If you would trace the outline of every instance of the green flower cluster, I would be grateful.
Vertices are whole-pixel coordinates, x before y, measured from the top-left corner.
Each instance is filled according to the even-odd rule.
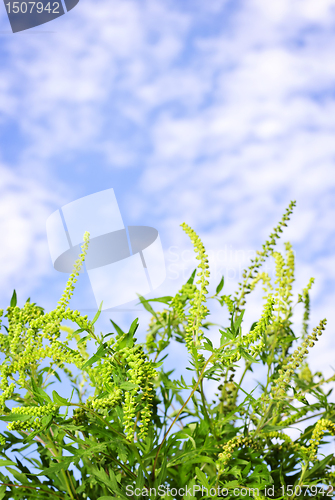
[[[186,318],[184,310],[186,300],[194,298],[197,292],[197,288],[195,284],[191,283],[187,283],[182,286],[180,290],[171,301],[171,305],[181,320],[185,320]]]
[[[63,364],[72,363],[80,370],[87,357],[86,347],[87,337],[76,350],[70,349],[66,342],[74,337],[79,343],[80,337],[72,329],[61,325],[62,320],[69,319],[76,323],[80,328],[87,331],[95,338],[92,322],[88,321],[87,316],[83,316],[67,307],[75,286],[80,269],[84,261],[89,242],[89,233],[85,232],[84,241],[79,259],[75,262],[74,271],[70,276],[64,292],[55,309],[45,315],[42,309],[27,301],[22,309],[16,306],[7,308],[8,325],[8,335],[1,335],[0,344],[6,355],[6,360],[1,366],[1,385],[0,408],[4,413],[6,400],[11,397],[15,388],[15,383],[9,385],[8,378],[19,372],[19,386],[25,387],[26,377],[37,370],[39,360],[49,357],[72,376],[71,372]],[[87,409],[107,410],[123,403],[124,424],[127,437],[133,439],[137,423],[139,424],[138,439],[145,438],[151,418],[154,380],[157,375],[153,363],[140,345],[134,345],[135,340],[127,337],[128,333],[121,333],[116,339],[112,339],[105,343],[107,356],[98,357],[97,364],[94,368],[88,366],[86,370],[95,388],[95,395],[88,398],[86,402]],[[41,425],[40,417],[56,414],[55,406],[51,404],[40,407],[36,406],[27,406],[13,409],[12,413],[38,417],[34,420],[16,421],[9,424],[7,428],[13,430],[32,428],[38,429]],[[85,419],[85,409],[74,413],[74,421]],[[69,332],[65,342],[58,341],[61,330]],[[195,287],[189,286],[182,290],[188,293]],[[49,344],[43,345],[43,339],[49,339]],[[124,381],[125,387],[119,387],[120,382]],[[132,421],[137,413],[136,424]],[[11,356],[12,363],[8,364]]]
[[[286,418],[283,422],[284,422],[286,427],[288,427],[293,424],[298,420],[306,415],[310,410],[309,406],[304,406],[302,407],[290,416]]]
[[[230,297],[230,295],[222,295],[220,298],[220,302],[222,306],[223,304],[223,302],[227,305],[229,312],[232,313],[234,309],[234,302]]]
[[[0,446],[4,446],[6,443],[6,439],[1,433],[0,435]]]
[[[259,281],[262,281],[264,286],[263,285],[263,290],[267,293],[270,289],[272,292],[273,288],[273,287],[271,283],[271,279],[268,273],[264,272],[260,273],[260,271],[256,276],[250,283],[250,291],[254,290],[256,285]]]
[[[40,416],[44,416],[57,411],[58,407],[51,403],[48,404],[43,406],[34,406],[16,407],[12,408],[11,413],[14,414],[27,415]]]
[[[271,444],[271,447],[276,446],[278,450],[289,448],[293,451],[301,455],[299,456],[306,457],[312,450],[311,446],[308,448],[295,442],[285,433],[276,431],[262,433],[262,435],[256,438],[251,436],[247,437],[240,436],[236,436],[223,445],[223,451],[218,456],[217,468],[220,476],[223,473],[236,448],[243,446],[250,447],[258,451],[264,450],[264,443],[262,446],[262,442],[268,439],[276,438],[284,441],[285,444]],[[324,429],[328,428],[335,433],[335,425],[329,421],[324,419],[318,422],[319,426],[315,432],[315,436],[317,436],[313,441],[316,447],[318,445],[322,436]]]
[[[309,335],[303,342],[302,345],[297,348],[287,360],[284,369],[279,369],[278,371],[279,375],[271,389],[271,393],[272,397],[285,396],[287,387],[294,372],[296,368],[298,368],[309,351],[308,351],[307,347],[313,347],[315,342],[319,339],[316,337],[322,335],[322,332],[325,328],[327,321],[326,319],[323,319],[318,326],[313,329],[313,333]]]
[[[156,312],[155,316],[152,316],[149,322],[146,339],[145,339],[147,351],[151,353],[162,350],[164,348],[164,344],[169,345],[167,340],[163,340],[165,336],[166,330],[165,326],[171,319],[171,312],[164,308],[162,312]],[[164,330],[160,334],[161,339],[156,344],[157,338],[157,334],[160,330]],[[176,329],[178,326],[176,323]]]
[[[129,367],[128,374],[129,384],[135,386],[125,393],[125,400],[123,408],[125,429],[126,437],[131,441],[134,439],[135,427],[133,420],[139,410],[141,424],[137,439],[144,439],[147,435],[149,423],[151,419],[151,413],[152,401],[154,396],[153,392],[154,380],[158,374],[154,368],[152,363],[144,352],[141,346],[137,345],[133,347],[123,347],[119,352]]]
[[[26,415],[40,417],[31,421],[16,421],[12,422],[7,425],[8,430],[22,430],[31,428],[35,429],[39,429],[42,425],[41,421],[41,417],[52,415],[56,415],[58,411],[58,407],[51,403],[43,406],[34,406],[16,407],[12,408],[11,413],[12,414]]]
[[[304,306],[303,327],[302,332],[303,338],[307,335],[308,331],[308,324],[310,309],[310,301],[309,292],[315,280],[313,277],[311,277],[308,284],[306,288],[303,289],[302,294],[298,294],[298,303],[303,302]]]
[[[266,304],[265,303],[263,312],[260,319],[254,329],[242,338],[242,345],[248,348],[251,343],[254,343],[260,340],[257,346],[251,346],[250,349],[251,356],[255,356],[263,350],[265,345],[262,337],[268,326],[273,318],[274,305],[275,301],[271,295],[268,295]]]
[[[331,422],[331,421],[327,419],[321,418],[316,424],[313,431],[312,436],[310,440],[310,446],[308,450],[309,452],[309,458],[311,461],[315,461],[318,447],[325,431],[328,430],[333,435],[335,435],[335,424]]]
[[[235,292],[236,296],[235,300],[237,305],[236,312],[241,312],[240,307],[246,304],[245,296],[251,293],[254,285],[248,283],[249,279],[254,280],[258,273],[258,269],[273,250],[276,243],[276,238],[279,239],[280,237],[279,233],[283,232],[282,228],[287,226],[286,222],[290,219],[290,216],[296,203],[295,201],[291,201],[281,220],[270,235],[270,239],[266,241],[262,246],[264,250],[255,252],[259,255],[255,259],[251,259],[251,264],[242,274],[243,278],[245,278],[243,282],[238,284],[238,290]]]
[[[90,324],[87,320],[87,316],[81,317],[79,312],[65,308],[71,297],[80,268],[84,260],[89,240],[89,235],[87,231],[84,236],[84,243],[82,247],[82,253],[75,264],[75,271],[71,274],[64,292],[55,310],[45,314],[43,308],[37,306],[28,299],[22,309],[15,305],[7,308],[8,327],[7,334],[0,334],[0,347],[6,356],[5,361],[0,368],[1,380],[0,411],[5,412],[5,401],[11,397],[15,388],[15,382],[9,385],[8,378],[19,372],[18,385],[24,388],[27,377],[27,369],[36,370],[40,360],[48,356],[61,365],[65,362],[75,364],[79,369],[82,365],[83,359],[79,352],[71,350],[67,345],[56,340],[60,337],[60,324],[63,319],[69,319],[77,323],[81,328],[89,329]],[[50,345],[43,346],[43,339],[49,339]]]
[[[273,252],[272,254],[274,258],[276,266],[276,278],[275,284],[277,284],[275,295],[276,301],[276,305],[275,309],[280,317],[281,312],[285,317],[292,302],[292,284],[294,280],[295,263],[294,258],[294,253],[290,243],[286,241],[285,246],[287,259],[286,264],[282,255],[278,252]]]
[[[224,472],[225,468],[236,448],[243,446],[252,448],[258,451],[261,451],[263,447],[259,439],[258,438],[254,439],[252,437],[236,436],[231,439],[224,445],[222,445],[223,450],[218,456],[218,460],[216,464],[220,476]]]
[[[180,290],[171,301],[171,310],[165,309],[161,312],[155,312],[150,321],[147,329],[148,333],[146,337],[146,347],[149,353],[155,353],[157,358],[162,349],[163,350],[170,344],[172,334],[177,341],[181,342],[185,342],[187,321],[184,309],[185,308],[187,300],[193,299],[197,286],[191,283],[187,283],[182,286]],[[157,340],[158,335],[160,338]]]
[[[4,404],[7,399],[10,399],[15,389],[15,383],[11,383],[9,386],[8,380],[8,376],[12,375],[11,369],[6,364],[2,364],[0,368],[1,381],[0,386],[1,391],[2,389],[2,393],[0,396],[0,411],[3,412],[5,408]]]
[[[15,388],[15,384],[9,384],[7,379],[17,372],[19,373],[18,384],[24,388],[27,377],[27,368],[36,369],[38,361],[48,356],[58,363],[74,363],[79,369],[82,365],[83,358],[79,352],[72,350],[63,343],[57,341],[60,335],[60,324],[62,320],[69,319],[75,322],[83,329],[90,329],[90,324],[86,316],[81,317],[79,311],[73,311],[66,307],[72,295],[75,283],[86,254],[89,241],[89,235],[87,231],[84,236],[84,242],[81,255],[75,264],[75,270],[70,276],[63,294],[55,310],[45,314],[42,308],[35,305],[28,300],[22,309],[17,306],[7,308],[8,328],[7,334],[1,334],[0,341],[0,347],[6,355],[5,361],[0,367],[1,379],[0,387],[3,391],[0,397],[0,411],[4,411],[5,401],[11,397]],[[43,338],[50,340],[50,344],[43,348]],[[11,357],[12,363],[8,364]]]
[[[80,408],[75,408],[73,411],[72,417],[73,423],[77,426],[86,425],[88,421],[87,416],[87,410],[83,407],[78,407]],[[87,402],[86,401],[86,406],[91,406],[87,404]]]
[[[234,408],[236,408],[236,395],[237,387],[234,381],[235,369],[230,366],[230,370],[233,372],[230,376],[229,380],[227,380],[222,384],[219,385],[217,389],[221,391],[221,396],[219,397],[220,405],[220,412],[225,415],[233,411]]]
[[[190,350],[192,346],[200,346],[203,336],[203,332],[200,328],[202,319],[203,319],[208,315],[209,311],[207,307],[202,304],[202,302],[206,302],[206,295],[209,291],[205,287],[210,283],[206,280],[210,276],[208,261],[205,249],[198,235],[186,224],[184,223],[180,225],[190,238],[193,244],[195,252],[199,254],[195,259],[200,260],[198,267],[199,271],[197,275],[200,279],[195,283],[201,285],[199,289],[194,290],[194,296],[190,303],[192,305],[187,319],[188,325],[186,328],[186,336],[185,341],[188,349]]]
[[[272,431],[267,433],[263,433],[262,437],[266,438],[267,437],[271,439],[275,438],[283,440],[285,443],[284,447],[283,444],[279,445],[278,446],[279,451],[280,450],[288,447],[294,451],[300,453],[301,456],[305,455],[307,451],[306,447],[302,446],[295,442],[286,434],[282,432],[274,431]]]
[[[75,261],[73,274],[72,272],[66,286],[65,290],[57,304],[58,304],[56,309],[61,309],[65,310],[66,306],[67,306],[73,294],[75,286],[74,284],[77,282],[77,278],[86,256],[89,243],[89,239],[90,233],[86,231],[83,238],[84,242],[83,246],[81,248],[82,252],[78,260]]]
[[[86,402],[86,405],[94,409],[108,409],[114,407],[121,401],[122,397],[122,390],[115,386],[113,386],[112,390],[113,392],[108,396],[103,398],[89,397]]]
[[[103,409],[109,409],[119,404],[123,405],[123,421],[127,438],[132,442],[138,421],[141,424],[137,435],[138,439],[146,438],[148,427],[151,418],[151,409],[152,405],[154,380],[158,376],[153,364],[141,345],[135,344],[136,338],[129,338],[129,332],[119,333],[116,338],[108,341],[110,355],[99,359],[95,368],[87,368],[88,373],[95,387],[95,395],[88,398],[85,405],[96,410]],[[119,388],[119,379],[124,380],[125,376],[127,381]],[[102,397],[103,392],[110,393],[106,396]],[[137,413],[136,423],[133,421]]]

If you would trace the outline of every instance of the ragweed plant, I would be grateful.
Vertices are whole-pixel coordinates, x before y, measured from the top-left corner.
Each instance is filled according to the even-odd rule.
[[[308,497],[319,499],[333,496],[335,479],[333,454],[322,456],[322,445],[326,436],[335,435],[335,408],[324,387],[335,380],[335,375],[325,380],[321,372],[313,373],[307,359],[309,352],[325,331],[327,319],[322,319],[309,334],[310,292],[314,279],[310,279],[295,303],[293,293],[295,258],[291,243],[285,242],[285,256],[274,248],[296,204],[291,202],[283,217],[243,275],[235,295],[222,294],[224,277],[217,286],[215,294],[209,297],[208,289],[210,272],[206,251],[198,235],[185,223],[180,225],[193,244],[199,264],[189,279],[175,295],[146,300],[139,294],[140,303],[152,315],[144,342],[137,342],[138,319],[134,319],[128,331],[123,331],[112,319],[113,332],[97,335],[94,326],[100,315],[101,306],[92,321],[68,306],[89,245],[89,234],[85,233],[82,251],[56,308],[48,313],[28,299],[21,309],[18,305],[15,290],[5,315],[0,310],[0,349],[4,356],[1,366],[0,401],[1,419],[7,427],[0,435],[0,499],[88,499],[93,500],[159,498],[191,499],[206,498],[302,499]],[[186,368],[191,372],[190,380],[172,378],[173,371],[163,369],[168,347],[174,341],[183,349]],[[263,311],[248,330],[244,326],[243,319],[248,296],[261,283],[263,288]],[[217,301],[229,314],[228,326],[224,327],[208,321],[210,300]],[[250,393],[244,387],[245,379],[257,363],[264,366],[265,376]],[[70,399],[48,389],[54,379],[60,381],[63,373],[74,386]],[[303,324],[300,333],[293,331],[293,309],[299,304],[303,305]],[[216,400],[210,401],[203,386],[207,379],[217,386]],[[275,272],[274,281],[261,267],[267,258],[274,258]],[[36,445],[40,461],[22,452]],[[210,327],[219,327],[219,345],[215,346]],[[91,357],[87,351],[87,341],[95,341],[96,351]],[[162,312],[153,309],[154,302],[165,304]],[[291,428],[300,429],[299,437],[290,437]],[[240,379],[235,380],[238,367],[242,367]],[[69,348],[69,340],[75,340],[76,348]],[[81,378],[72,374],[73,367],[78,370]],[[61,323],[70,319],[74,328]],[[61,332],[67,333],[66,340],[61,340]],[[41,361],[48,361],[42,369]]]

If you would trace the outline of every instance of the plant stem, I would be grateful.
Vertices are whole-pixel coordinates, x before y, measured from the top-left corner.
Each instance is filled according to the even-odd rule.
[[[213,353],[208,359],[205,364],[196,383],[191,392],[188,398],[185,402],[183,406],[181,408],[173,421],[165,434],[156,454],[153,467],[152,474],[152,480],[154,480],[155,476],[155,470],[158,457],[158,456],[163,445],[170,431],[174,424],[178,419],[183,410],[187,404],[194,394],[200,383],[202,379],[205,369],[216,353]],[[220,349],[231,343],[232,342],[230,342],[220,347]]]

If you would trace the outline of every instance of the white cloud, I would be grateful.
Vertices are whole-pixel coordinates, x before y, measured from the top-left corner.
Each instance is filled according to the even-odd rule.
[[[31,178],[22,171],[13,172],[6,165],[0,165],[1,184],[0,189],[0,223],[2,243],[0,247],[1,298],[2,303],[10,298],[14,288],[19,289],[20,302],[27,299],[31,291],[36,291],[41,280],[53,271],[51,261],[46,243],[45,228],[45,221],[52,211],[54,206],[64,202],[66,191],[62,185],[54,179],[49,179],[49,186],[43,183]]]

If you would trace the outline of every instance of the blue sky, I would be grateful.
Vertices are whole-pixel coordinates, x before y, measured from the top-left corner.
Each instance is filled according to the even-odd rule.
[[[297,201],[297,206],[281,241],[291,241],[296,252],[296,295],[313,275],[316,281],[311,293],[311,325],[315,327],[324,316],[328,319],[327,331],[310,356],[311,366],[330,376],[335,355],[334,329],[335,271],[334,257],[335,183],[335,0],[318,0],[178,1],[158,0],[82,0],[72,11],[50,23],[12,35],[4,6],[0,6],[0,221],[2,240],[0,249],[1,307],[6,308],[15,287],[20,305],[29,297],[48,310],[54,307],[66,283],[66,276],[53,270],[48,248],[45,225],[47,217],[61,206],[78,198],[113,187],[125,224],[154,226],[159,231],[166,259],[167,279],[151,296],[174,295],[192,272],[197,261],[181,257],[193,246],[179,225],[184,221],[200,235],[210,256],[211,274],[209,290],[213,294],[222,274],[226,274],[224,293],[234,293],[242,269],[249,265],[246,256],[260,248],[292,199]],[[115,312],[114,321],[125,327],[129,326],[136,313],[142,323],[139,338],[144,338],[148,312]],[[83,286],[71,303],[75,308],[92,307],[93,298],[89,287]],[[251,308],[245,317],[247,327],[255,320],[262,307],[260,290],[249,301]],[[212,321],[223,324],[227,315],[215,306]],[[108,328],[110,314],[105,313],[98,322],[102,329]],[[232,258],[223,259],[219,251],[232,249]],[[294,317],[299,332],[302,315],[301,308]],[[178,254],[177,266],[172,251]]]

